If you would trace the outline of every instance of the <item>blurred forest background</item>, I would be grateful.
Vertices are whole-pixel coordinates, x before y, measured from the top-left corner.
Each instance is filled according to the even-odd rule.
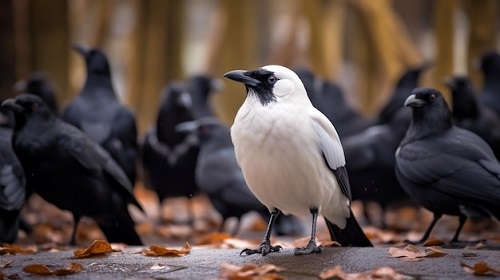
[[[308,66],[319,76],[339,83],[350,102],[368,116],[376,112],[386,99],[394,82],[405,69],[427,62],[433,63],[422,84],[439,88],[447,95],[443,82],[444,77],[453,74],[469,74],[478,88],[482,82],[473,62],[484,51],[495,49],[500,45],[499,30],[500,1],[496,0],[286,0],[249,0],[243,1],[220,0],[1,0],[0,8],[0,96],[4,98],[14,95],[13,84],[36,70],[45,72],[55,84],[59,101],[63,106],[78,93],[85,77],[84,61],[70,48],[76,43],[103,49],[110,59],[115,87],[122,100],[136,112],[140,131],[144,133],[154,120],[162,88],[171,81],[186,78],[194,74],[206,73],[219,78],[228,70],[256,68],[268,64],[280,64],[292,67]],[[225,83],[225,88],[214,100],[217,112],[229,124],[244,97],[244,90],[236,83]]]

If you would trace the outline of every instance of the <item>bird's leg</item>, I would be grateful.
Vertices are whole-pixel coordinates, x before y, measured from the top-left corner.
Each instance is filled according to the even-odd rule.
[[[459,214],[459,225],[453,238],[451,241],[452,242],[459,242],[458,237],[467,219],[467,217],[466,216],[461,214],[460,216]]]
[[[323,247],[321,245],[319,246],[318,247],[315,241],[316,233],[316,226],[317,222],[318,210],[317,208],[311,208],[310,211],[312,215],[312,221],[311,238],[309,242],[306,247],[298,248],[297,247],[294,251],[294,255],[299,255],[315,253],[320,253],[323,251]]]
[[[272,230],[273,225],[276,219],[281,212],[279,209],[273,209],[275,210],[271,212],[271,215],[265,235],[263,240],[259,247],[256,249],[248,249],[248,248],[241,251],[240,255],[244,254],[249,255],[255,254],[258,253],[262,254],[264,256],[271,252],[279,252],[279,250],[283,248],[282,247],[278,245],[279,246],[272,246],[270,242],[270,237]]]
[[[76,245],[76,236],[78,224],[80,219],[80,215],[74,214],[73,213],[74,222],[73,229],[70,241],[70,245]]]
[[[232,236],[236,236],[239,231],[241,223],[241,217],[237,217],[237,223],[233,229],[231,233]]]
[[[415,242],[409,241],[407,240],[405,241],[413,244],[419,244],[423,243],[428,239],[433,228],[437,222],[442,216],[442,214],[440,213],[434,213],[433,219],[431,223],[423,236],[419,241]]]

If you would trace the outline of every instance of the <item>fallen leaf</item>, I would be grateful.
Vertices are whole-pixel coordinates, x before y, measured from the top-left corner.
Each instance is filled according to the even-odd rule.
[[[237,266],[232,264],[226,263],[222,263],[220,267],[220,276],[225,279],[238,280],[275,280],[284,279],[276,272],[280,272],[284,270],[283,268],[270,264],[261,265],[261,266],[254,264],[247,264],[243,266]]]
[[[149,268],[152,270],[158,270],[163,269],[168,266],[165,265],[155,264]]]
[[[12,244],[3,244],[0,248],[0,255],[7,254],[33,254],[37,252],[37,247],[33,245],[31,246],[27,246],[23,247],[18,245]]]
[[[231,235],[227,233],[221,232],[214,232],[216,233],[212,233],[202,236],[197,240],[196,245],[218,244],[219,244],[223,243],[226,239],[231,238]]]
[[[464,249],[469,250],[480,249],[486,247],[486,245],[482,242],[480,242],[474,245],[469,245],[464,248]]]
[[[329,241],[323,241],[319,242],[319,246],[320,245],[327,247],[341,247],[342,245],[340,243],[336,241],[331,241],[331,240]]]
[[[341,266],[338,265],[332,268],[322,271],[319,275],[319,279],[333,279],[354,280],[383,279],[398,280],[409,279],[413,279],[409,276],[405,275],[399,273],[394,269],[390,267],[381,267],[373,270],[360,273],[348,273],[342,270]]]
[[[500,274],[500,269],[495,269],[490,267],[487,263],[483,262],[479,262],[471,266],[468,265],[463,262],[460,263],[461,267],[468,273],[472,274],[476,276],[488,276]]]
[[[4,268],[9,266],[9,265],[13,263],[14,259],[11,259],[6,257],[2,257],[0,260],[0,268]]]
[[[462,255],[464,257],[477,257],[478,255],[476,253],[468,252],[463,252]]]
[[[405,261],[419,261],[425,257],[442,257],[448,254],[440,247],[436,246],[428,247],[423,252],[414,245],[410,244],[402,249],[394,247],[389,248],[388,253],[390,257],[396,258],[400,258]]]
[[[74,251],[74,257],[77,258],[85,258],[102,255],[113,252],[118,252],[121,250],[116,250],[112,248],[111,244],[103,240],[95,240],[90,246],[84,249],[78,249]]]
[[[53,269],[47,266],[48,265],[38,264],[34,264],[23,267],[23,271],[33,274],[40,275],[59,275],[57,276],[67,275],[79,272],[83,269],[82,265],[78,263],[71,263],[65,267],[57,269]]]
[[[188,242],[186,242],[184,246],[179,250],[180,249],[171,249],[160,246],[154,245],[152,245],[147,249],[142,252],[144,255],[149,256],[158,257],[156,256],[171,257],[177,257],[189,254],[190,252],[190,246]]]
[[[365,227],[364,231],[366,235],[374,244],[378,243],[379,244],[391,244],[398,243],[404,240],[403,239],[403,238],[393,231],[383,230],[379,228],[375,227]]]
[[[426,247],[429,246],[439,246],[444,244],[444,241],[433,237],[431,237],[425,241],[422,245]]]

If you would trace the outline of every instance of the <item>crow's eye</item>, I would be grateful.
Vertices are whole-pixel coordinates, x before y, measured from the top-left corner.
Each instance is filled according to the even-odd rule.
[[[32,110],[37,110],[39,106],[38,103],[33,103],[31,107],[32,107]]]
[[[274,84],[276,81],[277,80],[275,76],[271,76],[268,78],[268,82],[271,84]]]
[[[432,101],[436,98],[435,94],[432,94],[429,96],[429,100]]]

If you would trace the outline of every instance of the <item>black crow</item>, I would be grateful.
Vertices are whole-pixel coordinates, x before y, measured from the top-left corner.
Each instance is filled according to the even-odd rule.
[[[412,108],[412,120],[405,136],[396,152],[396,173],[398,180],[403,188],[415,202],[430,210],[434,215],[433,221],[419,242],[424,242],[428,238],[433,227],[443,214],[459,217],[459,226],[451,242],[458,241],[459,234],[465,222],[468,217],[486,217],[493,216],[500,220],[500,165],[491,149],[484,140],[472,132],[453,125],[451,113],[446,102],[438,90],[430,88],[416,88],[403,104]]]
[[[141,241],[134,228],[134,223],[127,209],[128,204],[132,204],[142,210],[132,192],[132,185],[123,171],[103,148],[78,129],[54,116],[48,108],[39,97],[29,94],[22,94],[13,99],[8,99],[2,103],[2,107],[12,110],[15,114],[15,126],[13,140],[14,150],[20,161],[26,174],[27,184],[44,199],[62,209],[70,211],[73,215],[76,229],[80,217],[85,216],[93,218],[101,228],[109,242],[121,242],[132,245],[141,245]],[[75,230],[72,231],[71,243],[75,243]]]
[[[198,192],[198,187],[195,181],[195,174],[196,162],[199,150],[199,138],[194,134],[186,132],[178,132],[175,127],[180,123],[193,120],[193,114],[191,109],[193,105],[193,100],[184,83],[180,82],[174,82],[167,87],[164,92],[157,117],[156,124],[146,135],[142,147],[142,160],[144,169],[146,186],[152,188],[158,196],[161,203],[165,198],[178,197],[185,197],[190,198]],[[193,221],[191,212],[190,219],[191,224]]]
[[[190,93],[192,100],[192,109],[191,109],[194,119],[197,119],[205,117],[215,116],[214,111],[211,105],[211,99],[212,94],[222,89],[222,81],[214,78],[208,75],[195,75],[190,78],[185,82],[186,86],[186,90]]]
[[[452,95],[452,116],[455,124],[460,127],[470,130],[482,137],[490,146],[493,150],[497,158],[500,158],[500,120],[493,110],[482,105],[478,99],[471,82],[466,76],[457,76],[446,79],[446,85],[450,88]]]
[[[177,126],[177,129],[181,131],[189,131],[197,134],[200,140],[200,151],[197,162],[196,171],[196,182],[199,187],[200,191],[207,195],[215,209],[221,214],[223,220],[221,226],[221,231],[224,227],[225,221],[231,217],[237,217],[237,226],[233,229],[232,234],[235,235],[239,230],[241,218],[243,215],[251,211],[257,211],[264,219],[269,220],[269,212],[263,204],[257,200],[246,184],[242,172],[237,163],[233,145],[231,141],[229,128],[218,119],[211,117],[206,117],[194,121],[182,123]],[[275,227],[277,235],[287,235],[300,234],[302,231],[302,227],[299,221],[290,215],[278,217]]]
[[[391,94],[388,100],[379,113],[375,119],[375,124],[384,124],[390,122],[395,113],[398,112],[407,97],[411,95],[411,91],[419,85],[419,79],[423,71],[427,69],[431,64],[427,63],[419,67],[407,69],[399,79],[396,84],[394,89]]]
[[[78,96],[65,108],[63,115],[64,120],[82,130],[93,140],[107,150],[113,158],[125,172],[132,185],[135,185],[136,175],[137,131],[135,117],[131,110],[120,104],[113,87],[111,77],[111,72],[107,57],[101,50],[93,48],[89,49],[81,46],[76,46],[75,49],[84,57],[87,67],[87,76],[86,81]]]
[[[305,68],[300,68],[295,71],[303,83],[313,106],[322,112],[334,125],[340,137],[343,138],[360,132],[369,127],[370,122],[363,117],[361,113],[354,108],[345,100],[343,92],[339,86],[332,82],[321,79],[315,76],[313,72]]]
[[[0,243],[13,243],[17,237],[20,220],[20,211],[26,199],[25,188],[26,181],[22,167],[12,147],[12,141],[14,121],[14,117],[12,112],[0,107]]]
[[[237,70],[226,73],[225,77],[244,84],[247,92],[247,97],[238,111],[231,129],[231,135],[238,163],[242,170],[247,184],[254,194],[272,213],[265,236],[260,246],[256,249],[245,249],[240,253],[251,254],[266,254],[279,251],[280,246],[272,246],[269,238],[276,217],[281,213],[299,215],[311,214],[312,218],[311,237],[307,246],[295,249],[294,254],[320,253],[323,248],[316,243],[316,226],[318,214],[324,216],[332,238],[344,246],[372,246],[353,215],[350,205],[351,201],[351,194],[348,177],[345,166],[345,158],[338,134],[329,119],[313,106],[299,77],[290,69],[277,65],[270,65],[251,71]]]
[[[479,66],[482,73],[483,79],[483,87],[480,93],[480,99],[483,105],[491,109],[495,112],[498,117],[500,117],[500,54],[495,51],[491,51],[484,54],[480,59],[480,64]]]
[[[55,115],[59,115],[59,108],[57,98],[57,94],[53,85],[49,78],[45,73],[39,72],[35,72],[28,76],[26,79],[18,81],[15,85],[15,89],[20,93],[28,93],[36,95],[40,97],[51,110]]]
[[[405,134],[409,125],[411,118],[411,111],[407,108],[401,108],[389,123],[373,126],[357,134],[344,138],[342,142],[346,159],[346,166],[349,176],[353,200],[361,200],[364,205],[364,214],[368,221],[371,221],[367,207],[366,202],[372,201],[378,203],[381,208],[381,223],[383,228],[386,228],[385,219],[385,212],[388,206],[392,205],[397,206],[409,201],[409,197],[399,184],[395,174],[395,161],[394,154]]]

